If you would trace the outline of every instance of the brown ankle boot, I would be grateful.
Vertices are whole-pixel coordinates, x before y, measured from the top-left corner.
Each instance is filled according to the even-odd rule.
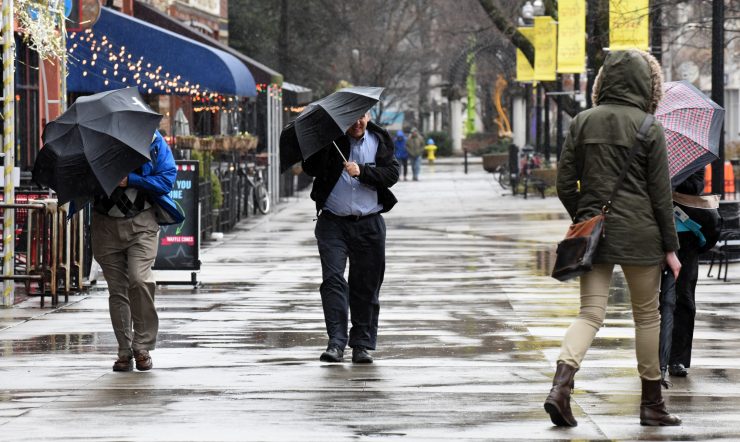
[[[544,408],[549,415],[553,424],[557,426],[567,426],[574,427],[578,424],[571,411],[570,400],[571,393],[574,388],[574,374],[579,370],[563,362],[559,361],[557,367],[553,380],[553,386],[544,404]]]
[[[674,426],[681,425],[681,419],[674,415],[669,414],[666,409],[665,404],[662,398],[661,384],[661,380],[650,380],[642,379],[642,392],[640,410],[640,424],[646,426]]]

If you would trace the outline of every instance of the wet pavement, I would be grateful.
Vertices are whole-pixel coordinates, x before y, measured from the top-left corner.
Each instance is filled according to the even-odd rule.
[[[0,440],[145,440],[160,441],[209,440],[512,440],[740,440],[740,331],[740,265],[732,265],[729,274],[736,280],[725,283],[707,277],[703,266],[697,294],[698,312],[693,364],[688,378],[673,379],[674,387],[665,394],[670,410],[685,419],[682,427],[644,429],[638,422],[640,385],[635,366],[633,331],[623,277],[615,276],[607,319],[577,376],[573,407],[580,426],[568,430],[553,427],[543,409],[562,335],[577,311],[576,283],[561,284],[547,276],[553,261],[553,249],[569,222],[556,198],[526,200],[504,194],[478,163],[464,176],[459,160],[424,168],[420,182],[401,182],[393,189],[401,202],[386,217],[388,228],[386,279],[381,294],[380,335],[374,365],[321,364],[317,359],[326,344],[319,294],[320,266],[313,236],[314,205],[305,194],[292,198],[271,215],[249,220],[202,252],[201,289],[173,285],[159,290],[160,338],[152,372],[112,373],[116,345],[109,324],[106,293],[100,289],[71,297],[69,305],[40,309],[36,298],[0,312]],[[189,279],[189,275],[159,274],[162,280]]]

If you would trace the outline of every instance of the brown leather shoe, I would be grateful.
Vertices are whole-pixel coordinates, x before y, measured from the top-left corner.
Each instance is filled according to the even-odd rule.
[[[120,356],[114,363],[112,369],[117,372],[125,372],[132,371],[134,366],[132,357]]]
[[[570,398],[574,385],[574,374],[579,370],[563,362],[559,361],[557,367],[553,380],[553,386],[544,404],[544,408],[549,415],[553,424],[557,426],[566,426],[573,427],[577,426],[577,422],[572,413],[570,402]]]
[[[665,403],[662,398],[661,384],[661,380],[648,380],[642,379],[642,394],[640,408],[640,424],[644,426],[676,426],[681,425],[682,421],[679,417],[668,413],[665,406]]]
[[[145,350],[134,351],[134,358],[136,362],[136,366],[137,370],[142,371],[146,371],[152,369],[153,365],[152,359],[149,354],[149,351]]]

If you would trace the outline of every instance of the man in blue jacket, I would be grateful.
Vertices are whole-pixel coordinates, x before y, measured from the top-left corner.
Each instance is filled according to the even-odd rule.
[[[157,255],[159,224],[174,224],[182,222],[184,218],[168,195],[175,182],[177,170],[171,150],[157,130],[150,147],[151,161],[125,176],[110,197],[102,196],[95,198],[92,225],[92,246],[94,256],[102,268],[109,289],[109,307],[112,324],[118,344],[118,357],[113,366],[113,371],[132,371],[135,362],[137,370],[143,371],[151,369],[153,365],[149,352],[155,348],[158,329],[158,317],[154,303],[156,285],[151,268]]]

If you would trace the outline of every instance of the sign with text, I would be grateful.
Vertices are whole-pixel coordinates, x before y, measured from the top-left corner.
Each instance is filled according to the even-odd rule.
[[[186,216],[182,223],[174,225],[161,226],[158,251],[154,266],[155,270],[200,270],[199,251],[200,242],[198,205],[199,201],[199,161],[177,160],[177,176],[174,189],[170,192],[170,196],[181,211]]]
[[[570,73],[577,74],[585,71],[586,16],[585,5],[585,0],[558,0],[558,18],[559,16],[558,28],[557,73]]]
[[[220,17],[221,15],[221,4],[220,0],[188,0],[188,5],[194,8],[211,14]]]
[[[520,82],[532,82],[534,79],[534,69],[524,54],[520,49],[516,49],[516,79]],[[534,28],[530,27],[520,27],[516,29],[532,44],[534,40]]]
[[[610,0],[609,5],[609,38],[610,42],[609,47],[610,50],[623,50],[632,49],[649,50],[648,28],[649,20],[649,0]]]
[[[534,80],[541,81],[556,81],[557,36],[557,25],[551,17],[546,16],[535,17],[534,33],[535,32],[534,44],[535,50]]]

